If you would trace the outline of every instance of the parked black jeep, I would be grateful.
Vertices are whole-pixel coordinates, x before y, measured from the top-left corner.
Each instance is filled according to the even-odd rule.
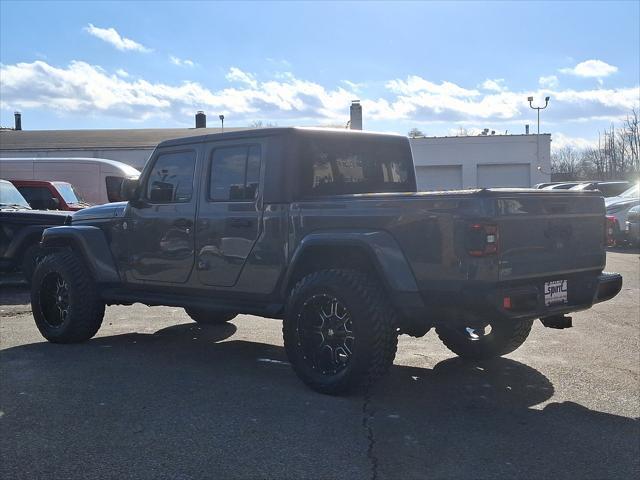
[[[41,244],[54,251],[37,266],[32,287],[32,308],[38,328],[52,342],[78,342],[92,337],[99,330],[106,304],[178,305],[201,324],[219,324],[243,313],[283,319],[284,344],[293,369],[304,382],[320,392],[337,393],[372,383],[393,364],[399,332],[421,337],[433,326],[446,346],[460,356],[481,360],[512,352],[524,342],[536,317],[549,327],[570,327],[568,312],[582,310],[616,295],[621,287],[621,275],[601,273],[605,264],[605,212],[603,198],[596,192],[521,190],[472,190],[418,194],[410,147],[406,137],[358,132],[279,128],[201,136],[162,142],[151,156],[139,181],[128,181],[123,185],[128,202],[92,207],[75,213],[71,225],[46,229]]]
[[[26,279],[30,281],[37,262],[43,255],[43,251],[40,245],[41,236],[45,229],[52,226],[61,225],[70,220],[70,212],[32,210],[28,203],[12,183],[5,180],[0,180],[0,272],[22,271]]]

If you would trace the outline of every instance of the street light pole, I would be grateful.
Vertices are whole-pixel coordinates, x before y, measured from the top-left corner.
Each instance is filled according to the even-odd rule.
[[[542,168],[540,164],[539,147],[540,123],[540,110],[547,108],[550,98],[549,96],[545,97],[545,105],[542,107],[535,107],[532,105],[533,97],[529,95],[528,100],[530,108],[537,110],[537,125],[536,148],[536,159],[538,164],[537,167],[538,171],[542,172]]]
[[[540,132],[540,110],[547,108],[550,98],[549,96],[545,97],[545,105],[542,107],[536,107],[532,106],[533,98],[531,95],[529,98],[528,96],[528,100],[530,107],[531,108],[537,110],[537,133],[539,136]]]

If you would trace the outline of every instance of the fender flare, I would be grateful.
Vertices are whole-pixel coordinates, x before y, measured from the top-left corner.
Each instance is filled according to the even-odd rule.
[[[10,258],[16,258],[20,252],[22,252],[26,246],[32,242],[33,238],[36,238],[35,243],[39,243],[43,232],[47,227],[42,225],[30,225],[20,229],[16,235],[12,240],[4,254],[5,257]]]
[[[286,298],[286,291],[300,259],[309,248],[320,246],[346,246],[362,248],[370,257],[377,272],[387,288],[393,293],[419,293],[418,287],[413,272],[398,243],[387,231],[331,231],[311,233],[303,238],[292,256],[282,284],[282,295]]]
[[[100,228],[92,226],[59,226],[45,229],[42,236],[41,245],[45,248],[65,247],[70,246],[73,251],[82,257],[97,283],[116,283],[120,282],[118,271],[105,236]]]

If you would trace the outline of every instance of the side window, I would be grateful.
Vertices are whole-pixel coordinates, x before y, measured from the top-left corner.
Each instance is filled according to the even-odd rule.
[[[162,154],[157,158],[147,181],[146,194],[146,198],[150,201],[156,203],[183,203],[191,201],[193,190],[193,181],[196,157],[195,151],[185,151]]]
[[[214,150],[211,160],[210,176],[209,199],[216,201],[254,201],[258,191],[261,163],[261,150],[259,145],[221,148]]]
[[[51,208],[51,203],[53,196],[47,188],[43,187],[35,187],[26,186],[17,188],[32,208],[44,210]]]

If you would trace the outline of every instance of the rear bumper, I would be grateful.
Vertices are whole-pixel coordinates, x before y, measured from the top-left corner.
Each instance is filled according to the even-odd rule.
[[[613,273],[603,272],[598,278],[598,288],[593,303],[598,303],[612,299],[619,293],[622,287],[623,280],[621,275],[617,273]]]
[[[499,288],[494,292],[490,301],[493,308],[501,315],[508,318],[516,318],[523,319],[553,316],[584,310],[591,308],[594,304],[610,300],[620,292],[622,285],[622,278],[621,274],[604,272],[598,275],[567,276],[568,288],[567,302],[554,305],[545,305],[544,283],[555,278],[536,280],[527,285]]]
[[[403,325],[410,330],[419,331],[442,321],[461,321],[469,325],[497,317],[516,319],[534,319],[562,315],[591,308],[594,304],[610,300],[620,292],[622,285],[622,275],[615,273],[599,273],[593,272],[494,284],[468,284],[462,289],[445,293],[424,292],[420,294],[408,293],[402,296],[397,295],[393,297],[393,302],[402,314],[404,320]],[[546,306],[545,302],[544,287],[545,282],[563,279],[568,281],[567,303]]]

